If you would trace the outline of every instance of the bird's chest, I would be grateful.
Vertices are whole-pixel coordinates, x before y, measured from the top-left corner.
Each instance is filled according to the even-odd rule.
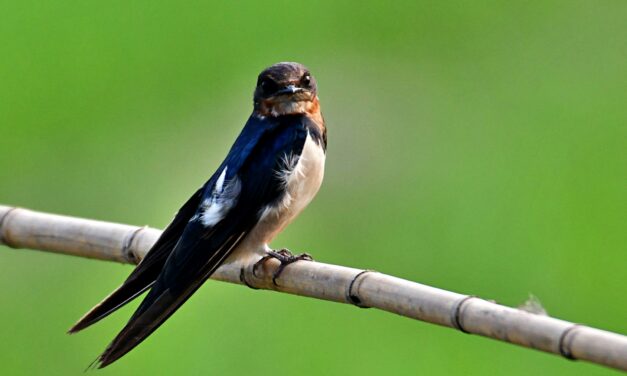
[[[286,207],[288,212],[296,212],[297,215],[313,198],[317,193],[322,183],[324,172],[325,158],[325,154],[321,146],[316,143],[309,135],[304,145],[302,153],[293,169],[287,175],[285,180],[286,192],[284,198],[284,202],[282,206]]]
[[[325,154],[323,148],[308,135],[300,156],[286,155],[278,170],[275,172],[283,187],[283,192],[279,200],[263,209],[260,220],[255,232],[263,238],[263,242],[267,243],[298,215],[311,201],[318,191],[323,180],[325,160]]]

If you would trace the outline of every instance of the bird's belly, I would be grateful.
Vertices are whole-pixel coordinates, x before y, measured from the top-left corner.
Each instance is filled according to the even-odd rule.
[[[257,255],[261,254],[267,250],[267,244],[291,222],[295,219],[298,214],[309,204],[318,191],[323,180],[325,160],[324,150],[309,135],[306,140],[301,154],[294,168],[285,177],[285,193],[275,204],[267,206],[263,209],[258,222],[234,253],[232,259],[243,257],[243,253]]]

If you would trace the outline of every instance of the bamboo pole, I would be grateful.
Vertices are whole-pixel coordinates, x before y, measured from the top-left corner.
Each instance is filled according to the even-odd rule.
[[[277,280],[277,286],[272,283],[272,275],[279,263],[275,260],[269,260],[253,275],[251,265],[243,265],[236,262],[221,266],[212,277],[217,280],[298,295],[367,307],[377,308],[411,318],[457,329],[463,332],[476,334],[563,356],[569,359],[579,359],[627,371],[627,337],[622,335],[504,306],[472,296],[460,294],[412,282],[376,272],[314,262],[297,262],[287,267]],[[0,243],[13,248],[27,248],[132,264],[138,263],[162,233],[157,229],[104,222],[36,212],[20,208],[0,206]]]

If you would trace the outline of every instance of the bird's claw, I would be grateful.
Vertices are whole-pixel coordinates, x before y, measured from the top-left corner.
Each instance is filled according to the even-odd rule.
[[[291,264],[297,261],[314,261],[311,255],[307,253],[304,253],[297,255],[292,254],[288,249],[282,249],[277,251],[270,251],[257,262],[253,265],[253,275],[257,277],[256,271],[259,266],[269,259],[275,258],[275,259],[279,260],[280,264],[276,271],[273,274],[272,280],[274,285],[277,286],[276,280],[280,275],[283,271],[287,265]]]

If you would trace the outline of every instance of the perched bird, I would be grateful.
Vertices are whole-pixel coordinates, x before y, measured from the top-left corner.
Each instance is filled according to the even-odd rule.
[[[122,285],[78,321],[68,332],[73,333],[90,326],[124,305],[145,291],[150,290],[126,325],[98,358],[99,368],[107,366],[127,353],[144,340],[177,310],[216,270],[220,265],[234,260],[252,262],[270,257],[278,258],[282,266],[308,256],[294,256],[285,251],[275,252],[268,247],[269,242],[291,222],[310,202],[316,194],[323,180],[326,146],[326,129],[320,109],[316,81],[307,68],[299,63],[283,62],[271,66],[260,73],[254,95],[254,110],[225,159],[213,175],[181,208],[155,244]]]

